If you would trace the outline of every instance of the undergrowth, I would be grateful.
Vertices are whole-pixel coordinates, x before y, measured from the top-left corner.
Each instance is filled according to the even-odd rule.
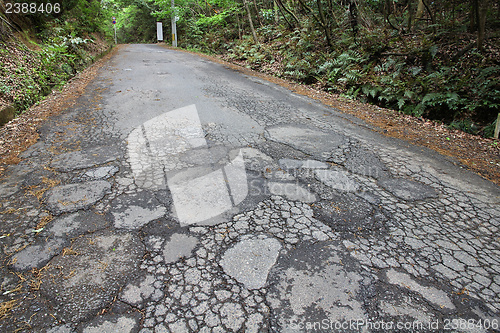
[[[41,100],[54,89],[60,89],[72,77],[92,63],[104,52],[109,48],[107,42],[102,39],[102,35],[95,31],[89,24],[82,26],[82,22],[71,18],[71,12],[66,15],[43,23],[43,29],[39,26],[30,28],[26,27],[20,32],[10,31],[9,38],[1,38],[0,43],[0,107],[7,105],[13,106],[17,116]],[[24,21],[26,26],[28,21]]]

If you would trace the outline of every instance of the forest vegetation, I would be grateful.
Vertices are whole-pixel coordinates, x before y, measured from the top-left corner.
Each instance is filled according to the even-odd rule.
[[[40,101],[54,89],[61,89],[69,79],[92,63],[110,48],[111,44],[105,38],[103,25],[105,14],[99,1],[73,0],[56,1],[52,0],[36,0],[36,6],[24,8],[20,7],[19,14],[10,4],[24,2],[0,0],[0,125],[16,115],[20,114]]]
[[[156,42],[156,21],[164,22],[165,36],[170,36],[170,24],[172,17],[177,17],[178,47],[213,54],[253,69],[315,87],[332,93],[394,109],[406,114],[444,122],[451,127],[488,137],[492,135],[500,104],[500,2],[492,0],[444,0],[440,1],[422,0],[176,0],[174,9],[170,0],[65,0],[60,14],[17,15],[14,21],[2,12],[0,16],[2,36],[14,26],[23,27],[30,21],[40,49],[36,51],[40,56],[37,75],[33,79],[36,83],[48,81],[50,89],[86,63],[84,53],[100,33],[112,42],[116,28],[118,43]],[[0,98],[7,96],[12,83],[1,81],[0,86]],[[44,67],[57,66],[57,76],[45,77]],[[16,101],[18,111],[35,100]],[[111,24],[112,16],[116,17],[116,27]],[[2,63],[2,78],[6,69]],[[9,45],[2,37],[1,43]],[[5,1],[0,0],[3,10]]]

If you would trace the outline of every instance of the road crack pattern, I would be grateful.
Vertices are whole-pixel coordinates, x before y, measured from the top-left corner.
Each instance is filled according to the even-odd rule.
[[[0,181],[1,304],[0,331],[31,332],[227,332],[318,332],[437,331],[452,321],[483,324],[456,328],[457,332],[486,332],[498,329],[500,309],[500,189],[434,154],[379,136],[358,121],[264,81],[240,75],[199,58],[152,45],[133,45],[125,47],[106,64],[75,105],[40,128],[40,140],[23,154],[21,163],[6,170],[7,177]],[[380,327],[381,323],[411,323],[412,328]],[[179,197],[192,199],[188,205],[179,206]]]

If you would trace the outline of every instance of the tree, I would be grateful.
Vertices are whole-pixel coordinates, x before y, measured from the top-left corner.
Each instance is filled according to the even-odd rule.
[[[243,0],[243,3],[245,7],[247,14],[248,21],[249,23],[253,38],[256,44],[260,44],[259,40],[256,33],[253,23],[250,10],[248,4],[247,0]]]

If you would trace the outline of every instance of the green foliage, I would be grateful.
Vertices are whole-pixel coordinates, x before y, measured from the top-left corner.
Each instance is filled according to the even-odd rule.
[[[448,127],[452,129],[455,129],[460,130],[464,132],[472,134],[476,134],[479,132],[480,128],[470,119],[466,119],[464,120],[456,120],[452,121]]]
[[[226,18],[229,14],[230,16],[231,11],[224,11],[224,12],[211,16],[208,17],[203,14],[201,14],[199,18],[196,22],[196,25],[204,27],[211,27],[222,26],[226,24]]]

